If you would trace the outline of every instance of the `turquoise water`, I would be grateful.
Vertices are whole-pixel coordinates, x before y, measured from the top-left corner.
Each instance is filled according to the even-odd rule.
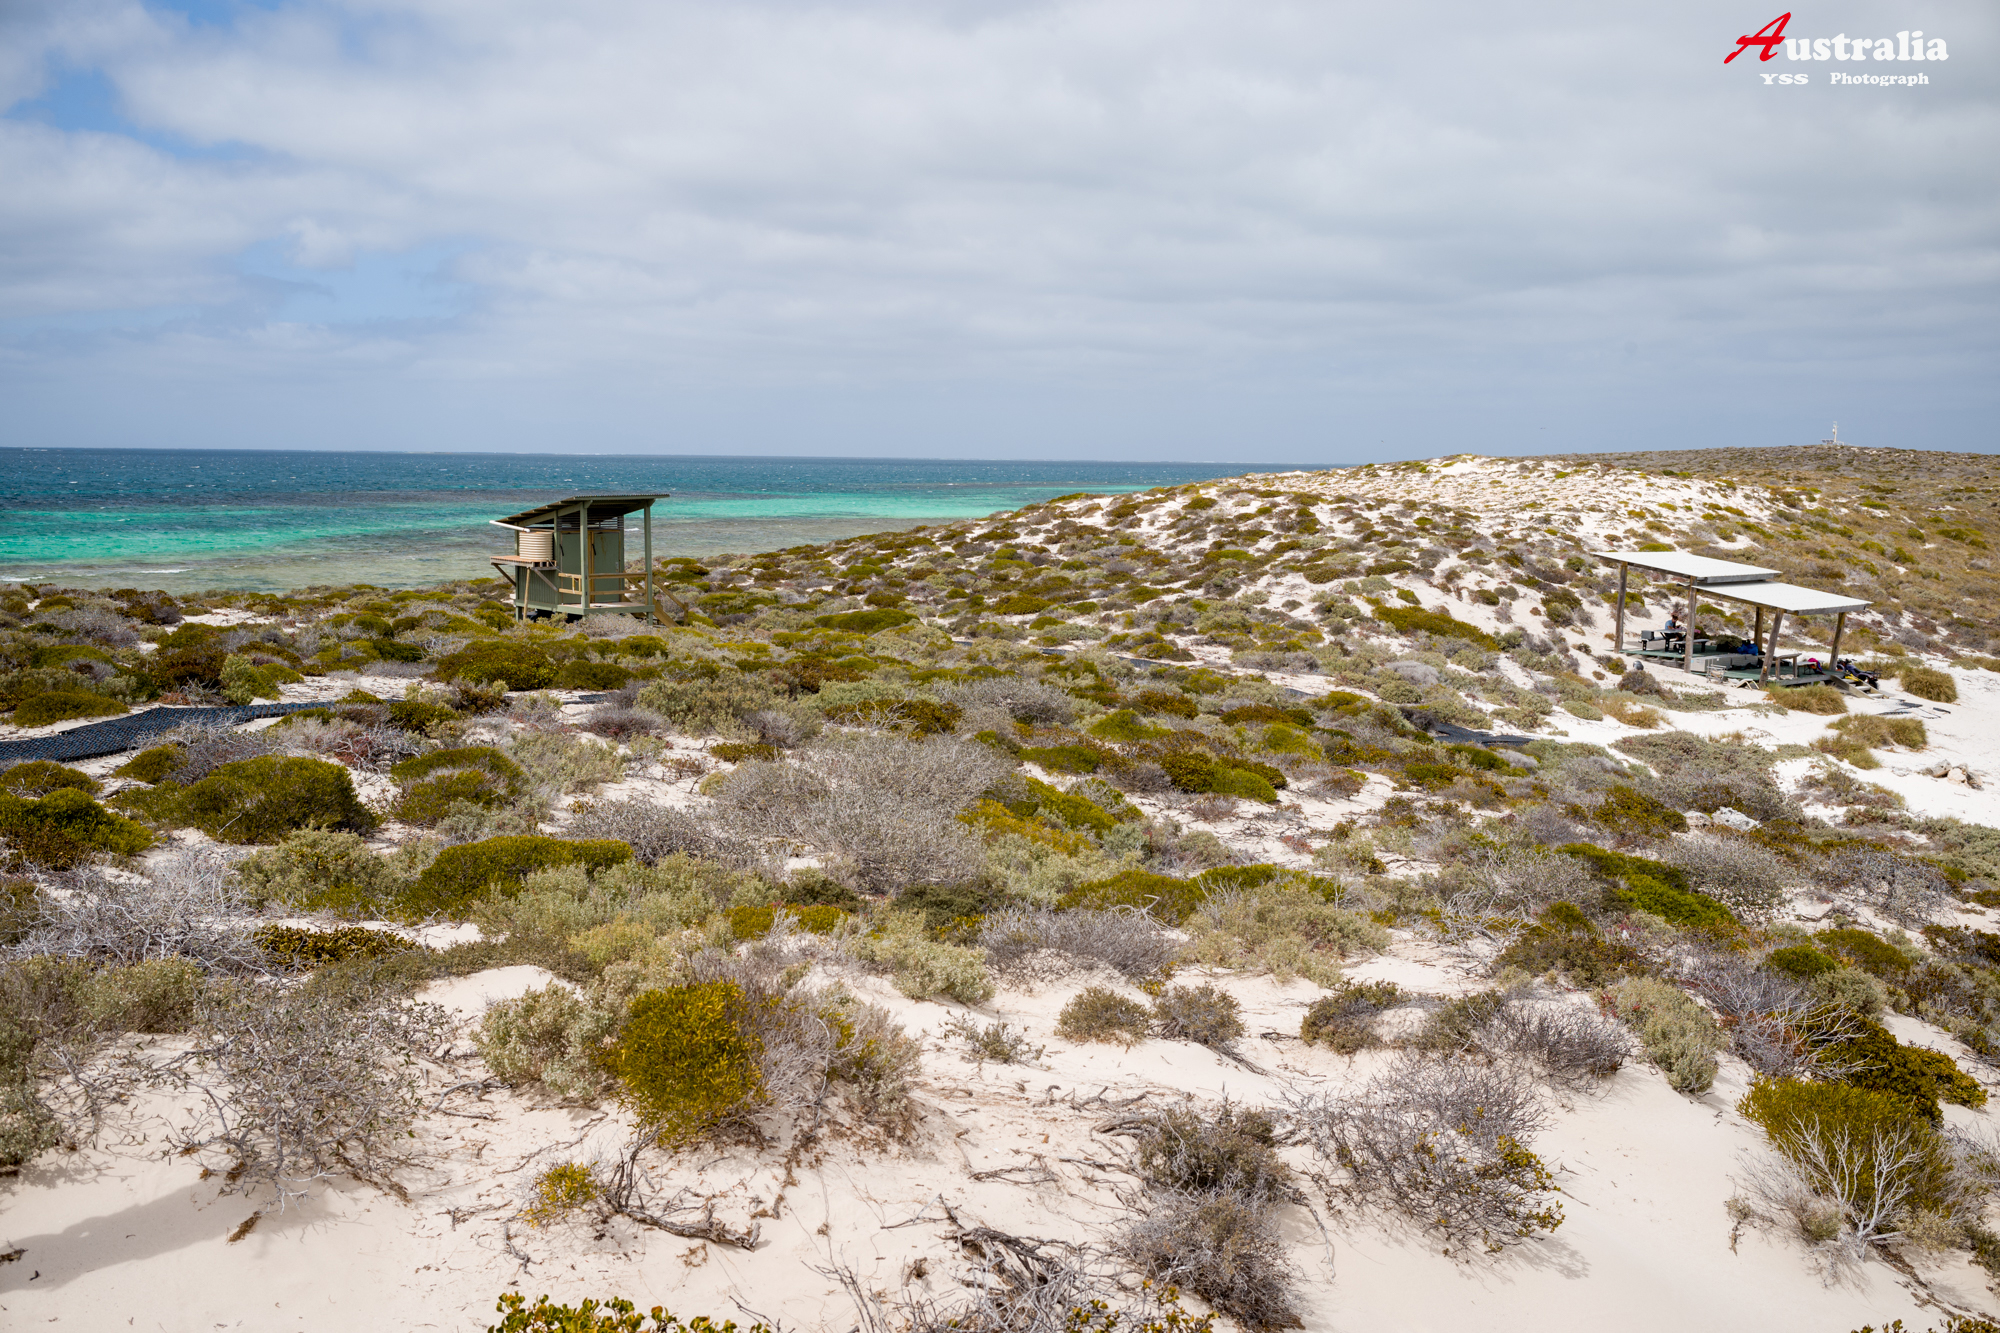
[[[654,549],[657,556],[751,552],[995,513],[1072,491],[1126,492],[1285,465],[671,457],[47,449],[0,449],[0,579],[82,586],[132,586],[184,593],[223,588],[260,591],[361,582],[401,588],[489,574],[488,555],[511,550],[511,535],[488,521],[571,494],[672,494],[655,507]]]

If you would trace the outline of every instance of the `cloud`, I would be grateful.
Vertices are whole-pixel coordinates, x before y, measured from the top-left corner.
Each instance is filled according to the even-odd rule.
[[[100,0],[10,18],[0,88],[18,108],[0,126],[0,386],[12,385],[35,443],[122,443],[138,419],[164,439],[541,448],[553,423],[581,420],[610,443],[919,453],[1120,451],[1265,458],[1542,447],[1795,441],[1835,414],[1882,442],[1976,446],[1994,398],[1995,181],[1967,165],[1996,157],[1992,12],[1968,3],[1929,6],[1923,25],[1962,51],[1926,89],[1777,88],[1725,55],[1745,21],[1739,6],[1703,2],[1640,15],[1623,6],[1083,1],[1079,3],[678,3],[334,0],[186,13]],[[78,68],[115,87],[118,124],[72,125],[33,100]],[[1811,26],[1873,32],[1886,22],[1854,5]],[[80,406],[76,390],[95,383],[121,392]]]

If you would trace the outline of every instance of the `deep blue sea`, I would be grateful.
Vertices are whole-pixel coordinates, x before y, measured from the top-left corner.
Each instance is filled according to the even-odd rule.
[[[577,494],[672,494],[655,508],[655,556],[745,553],[990,514],[1072,491],[1124,492],[1289,465],[602,456],[0,448],[0,580],[193,592],[214,589],[277,591],[314,584],[366,583],[402,588],[490,574],[486,556],[511,549],[511,534],[488,523],[537,504]]]

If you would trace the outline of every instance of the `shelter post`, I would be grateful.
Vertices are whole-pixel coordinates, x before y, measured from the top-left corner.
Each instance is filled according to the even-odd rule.
[[[1692,674],[1694,652],[1696,603],[1698,592],[1697,585],[1691,580],[1687,583],[1688,594],[1686,612],[1686,620],[1683,628],[1684,646],[1684,670]]]
[[[1761,684],[1770,678],[1771,666],[1777,650],[1784,612],[1780,610],[1774,610],[1772,627],[1768,650],[1761,655],[1759,680]]]
[[[1755,608],[1755,623],[1752,637],[1754,642],[1761,643],[1763,638],[1764,624],[1764,609],[1761,605]]]
[[[653,502],[649,500],[646,504],[643,511],[644,534],[643,539],[643,551],[645,578],[646,621],[650,624],[657,621],[653,584],[654,574],[653,555],[651,541],[651,514]]]
[[[1614,651],[1620,653],[1624,652],[1627,585],[1629,569],[1629,562],[1621,561],[1619,565],[1619,581],[1615,617],[1615,638]]]
[[[1837,669],[1846,613],[1842,611],[1837,614],[1829,652],[1828,671],[1838,675]]]

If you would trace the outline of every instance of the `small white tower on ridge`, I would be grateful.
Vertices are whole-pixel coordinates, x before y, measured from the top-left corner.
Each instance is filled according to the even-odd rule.
[[[1822,445],[1838,446],[1844,443],[1838,439],[1838,431],[1837,420],[1833,424],[1830,437],[1821,441]]]

